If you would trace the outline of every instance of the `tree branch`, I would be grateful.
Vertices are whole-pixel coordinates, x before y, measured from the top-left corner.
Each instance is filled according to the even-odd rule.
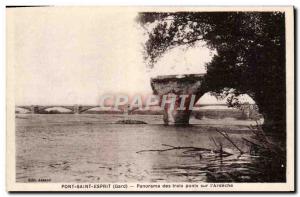
[[[244,154],[244,151],[239,148],[236,144],[236,143],[233,142],[229,136],[227,132],[223,131],[225,132],[220,131],[217,129],[215,130],[219,133],[233,145],[240,153],[240,154]]]
[[[232,154],[222,150],[223,149],[219,150],[214,150],[203,148],[190,146],[188,147],[173,146],[165,144],[161,144],[164,146],[167,146],[172,148],[164,149],[156,149],[144,150],[138,151],[135,153],[150,152],[161,152],[173,150],[182,150],[187,149],[188,153],[190,151],[197,151],[212,152],[226,156],[228,156],[232,155]]]

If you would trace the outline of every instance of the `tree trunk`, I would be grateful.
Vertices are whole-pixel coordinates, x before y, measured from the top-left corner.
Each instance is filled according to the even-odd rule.
[[[282,103],[275,102],[271,102],[269,98],[269,100],[264,99],[263,102],[259,100],[256,100],[256,105],[257,103],[260,112],[263,116],[264,120],[263,126],[262,127],[266,135],[274,140],[274,142],[281,144],[283,146],[287,145],[286,144],[286,116],[285,101],[280,102]]]

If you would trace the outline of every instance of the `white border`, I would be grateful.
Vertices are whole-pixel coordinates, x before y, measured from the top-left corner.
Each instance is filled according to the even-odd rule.
[[[92,1],[88,0],[84,1],[84,3],[81,1],[43,1],[35,2],[24,0],[26,1],[9,1],[6,5],[36,5],[34,4],[43,5],[71,5],[69,4],[76,5],[88,5],[92,4],[95,5],[99,5],[99,2]],[[160,1],[152,0],[151,3],[147,2],[143,2],[143,5],[158,5],[156,4],[165,5],[181,5],[181,1]],[[140,3],[132,2],[128,4],[121,1],[107,1],[100,3],[103,5],[141,5]],[[287,92],[288,96],[287,105],[288,109],[294,110],[294,102],[293,97],[294,99],[293,91]],[[1,69],[1,73],[2,81],[1,86],[2,84],[3,95],[5,95],[5,77],[3,77],[5,70],[5,62]],[[2,4],[1,11],[2,23],[2,30],[5,30],[5,26],[3,25],[5,20],[4,12],[4,8],[5,4]],[[223,1],[215,1],[209,0],[211,1],[206,1],[206,5],[213,5],[218,4],[223,5],[226,3]],[[287,73],[287,77],[288,83],[293,83],[293,77],[294,72],[292,71]],[[3,96],[1,101],[3,105],[1,105],[1,111],[5,113],[5,96]],[[4,31],[1,31],[1,43],[4,43],[5,40]],[[2,60],[5,60],[5,48],[3,46],[1,56],[2,54]],[[195,1],[191,1],[187,0],[189,1],[185,1],[185,5],[189,4],[190,5],[195,5]],[[257,1],[252,1],[252,3],[256,3],[256,5],[263,5],[263,1]],[[5,116],[2,112],[1,116],[1,121],[3,121],[3,125],[5,125]],[[271,5],[282,5],[282,3],[277,2],[273,1]],[[238,0],[238,4],[243,5],[249,5],[249,3],[244,4],[239,1]],[[292,46],[289,50],[293,52],[293,41],[291,42]],[[287,58],[293,60],[293,55]],[[231,4],[227,2],[226,5],[233,5],[231,2]],[[293,31],[288,33],[293,36]],[[3,132],[2,135],[3,135],[2,139],[5,139]],[[288,134],[290,138],[294,136]],[[287,129],[292,129],[294,124],[291,124],[292,128]],[[257,189],[262,187],[253,187]],[[2,143],[3,146],[6,143]],[[294,117],[292,115],[290,118]],[[2,166],[4,163],[2,161]],[[289,172],[293,174],[293,172]],[[288,48],[287,51],[288,54]],[[3,63],[3,61],[0,62]]]

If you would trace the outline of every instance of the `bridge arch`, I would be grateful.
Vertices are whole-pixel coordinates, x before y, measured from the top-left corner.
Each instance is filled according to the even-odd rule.
[[[22,113],[26,114],[24,113],[30,113],[31,111],[30,107],[18,107],[18,105],[15,109],[15,113],[17,113],[24,114]]]
[[[204,112],[207,112],[207,116],[212,116],[212,114],[214,114],[220,118],[229,117],[243,120],[244,119],[259,120],[263,117],[262,116],[259,112],[258,106],[257,106],[255,102],[251,96],[247,94],[243,94],[237,97],[239,103],[240,104],[233,107],[228,106],[227,99],[228,98],[219,99],[207,92],[195,103],[194,110],[197,117],[205,117],[206,113]],[[217,114],[220,113],[222,114]]]
[[[48,107],[43,107],[39,108],[39,113],[73,113],[73,109],[72,107],[60,106],[46,106]]]
[[[98,106],[79,106],[78,109],[78,113],[84,113],[92,110],[93,109],[97,109],[101,107]],[[98,110],[93,110],[96,111]]]

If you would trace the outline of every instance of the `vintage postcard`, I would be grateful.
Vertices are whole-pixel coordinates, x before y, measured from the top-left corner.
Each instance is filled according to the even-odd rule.
[[[132,7],[64,6],[28,7],[6,6],[7,107],[7,191],[77,191],[116,192],[133,191],[174,192],[179,191],[196,192],[249,191],[294,191],[294,141],[294,16],[293,7]]]

